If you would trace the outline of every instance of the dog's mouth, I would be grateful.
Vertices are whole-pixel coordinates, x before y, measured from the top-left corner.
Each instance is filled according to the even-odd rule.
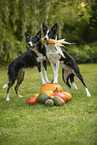
[[[49,41],[51,39],[46,35],[44,38],[45,41]]]
[[[28,48],[31,50],[35,48],[35,45],[31,46]]]
[[[30,50],[34,48],[32,46],[28,48],[30,49]]]
[[[44,37],[45,42],[46,41],[49,41],[50,39],[51,38]],[[46,42],[47,46],[49,43]]]

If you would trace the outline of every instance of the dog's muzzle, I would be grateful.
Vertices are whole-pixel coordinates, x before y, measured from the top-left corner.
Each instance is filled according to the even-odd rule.
[[[33,47],[33,43],[30,41],[28,44],[29,47]]]
[[[29,48],[32,49],[36,46],[30,41],[28,44]]]
[[[48,41],[50,38],[49,39],[48,35],[45,35],[44,40]]]
[[[47,37],[44,37],[44,40],[47,40]]]

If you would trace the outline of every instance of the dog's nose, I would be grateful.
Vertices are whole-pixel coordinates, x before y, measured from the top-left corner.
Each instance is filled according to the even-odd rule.
[[[28,46],[30,46],[30,43],[28,43]]]
[[[44,36],[44,40],[47,40],[46,36],[45,38]]]

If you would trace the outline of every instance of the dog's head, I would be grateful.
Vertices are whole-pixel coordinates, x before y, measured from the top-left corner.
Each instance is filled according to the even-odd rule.
[[[33,37],[32,37],[26,33],[25,34],[26,40],[28,41],[28,45],[30,48],[31,49],[35,48],[40,40],[41,38],[41,31],[40,31]]]
[[[53,27],[50,29],[47,28],[43,22],[43,30],[44,36],[44,40],[48,40],[47,41],[50,39],[55,39],[56,37],[57,27],[57,23],[55,23]]]

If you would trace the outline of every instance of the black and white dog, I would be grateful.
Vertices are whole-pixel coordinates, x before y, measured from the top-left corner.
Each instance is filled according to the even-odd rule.
[[[65,48],[64,50],[62,46],[61,48],[62,48],[63,55],[64,53],[65,58],[63,57],[59,54],[58,53],[56,47],[55,49],[55,45],[51,44],[47,44],[46,42],[46,53],[49,60],[51,64],[54,74],[54,82],[52,83],[58,83],[58,75],[59,63],[62,68],[62,78],[63,80],[66,84],[68,89],[66,90],[69,92],[71,87],[69,83],[69,79],[70,79],[72,86],[77,89],[77,87],[75,83],[74,82],[74,76],[76,75],[80,80],[84,86],[87,94],[87,96],[91,96],[91,94],[89,92],[87,87],[84,82],[83,78],[81,74],[78,66],[76,62],[65,50]],[[56,39],[57,35],[56,36],[57,28],[57,23],[50,29],[47,28],[43,22],[43,24],[44,40],[55,39]]]
[[[40,40],[41,38],[41,31],[40,31],[35,35],[37,36],[32,37],[26,33],[25,34],[26,40],[28,41],[28,45],[29,45],[31,50],[29,50],[27,51],[17,58],[10,63],[8,68],[9,82],[9,83],[3,86],[3,88],[7,88],[8,87],[7,93],[7,97],[6,99],[7,101],[10,100],[9,97],[9,92],[11,87],[15,82],[16,79],[17,81],[17,83],[15,89],[16,93],[18,97],[22,97],[23,96],[19,95],[18,89],[24,78],[24,74],[26,69],[28,68],[32,68],[36,66],[37,66],[39,73],[40,71],[41,80],[42,78],[42,83],[43,85],[47,83],[49,83],[49,81],[47,77],[47,73],[46,56],[46,52],[45,47]],[[43,62],[44,69],[45,75],[45,79],[44,79],[41,69],[41,62]],[[45,80],[46,78],[46,82]]]
[[[49,60],[53,70],[54,74],[54,79],[53,83],[56,83],[54,84],[58,83],[58,77],[59,63],[60,56],[59,55],[55,48],[55,44],[49,44],[47,43],[45,44],[46,48],[46,54]],[[44,35],[44,40],[55,39],[56,38],[57,26],[57,22],[51,29],[47,29],[47,28],[43,22],[43,30],[45,37]]]

